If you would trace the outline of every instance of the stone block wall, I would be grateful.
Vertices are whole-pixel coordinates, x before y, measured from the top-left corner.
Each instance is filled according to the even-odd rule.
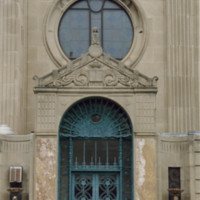
[[[9,187],[9,167],[13,165],[18,165],[23,167],[23,187],[22,200],[33,200],[34,198],[33,187],[34,189],[34,179],[33,175],[34,171],[34,135],[28,135],[24,136],[20,135],[0,135],[0,199],[9,199],[9,193],[7,190]]]

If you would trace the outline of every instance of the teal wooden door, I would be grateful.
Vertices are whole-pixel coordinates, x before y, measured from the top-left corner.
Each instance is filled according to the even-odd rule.
[[[72,199],[75,200],[119,200],[119,174],[117,173],[87,173],[81,172],[83,173],[73,173],[72,178]]]

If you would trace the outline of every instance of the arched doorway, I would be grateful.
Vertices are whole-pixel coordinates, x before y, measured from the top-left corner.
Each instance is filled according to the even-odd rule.
[[[116,103],[108,99],[100,97],[90,97],[82,100],[72,105],[64,114],[61,120],[59,130],[59,165],[58,200],[133,200],[133,180],[132,151],[133,147],[132,142],[132,125],[129,117],[122,107]]]

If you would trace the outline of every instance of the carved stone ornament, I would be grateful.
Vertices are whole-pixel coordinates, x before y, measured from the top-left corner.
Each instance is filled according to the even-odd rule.
[[[115,59],[104,53],[99,43],[99,34],[97,28],[93,28],[92,37],[92,44],[89,48],[89,53],[85,54],[80,57],[57,70],[55,70],[48,74],[40,78],[38,76],[34,76],[34,80],[38,80],[37,87],[41,87],[60,88],[85,87],[92,88],[96,87],[125,88],[156,88],[156,84],[158,79],[157,77],[150,78],[146,76],[135,70],[131,69],[127,67],[121,62]]]

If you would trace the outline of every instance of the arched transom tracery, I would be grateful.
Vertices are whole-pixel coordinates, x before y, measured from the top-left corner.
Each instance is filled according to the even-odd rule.
[[[95,97],[93,98],[89,98],[81,101],[72,106],[65,114],[60,125],[60,134],[64,136],[77,137],[77,136],[84,137],[125,137],[130,136],[132,131],[131,126],[130,120],[128,116],[124,110],[118,105],[112,101],[102,98]]]

